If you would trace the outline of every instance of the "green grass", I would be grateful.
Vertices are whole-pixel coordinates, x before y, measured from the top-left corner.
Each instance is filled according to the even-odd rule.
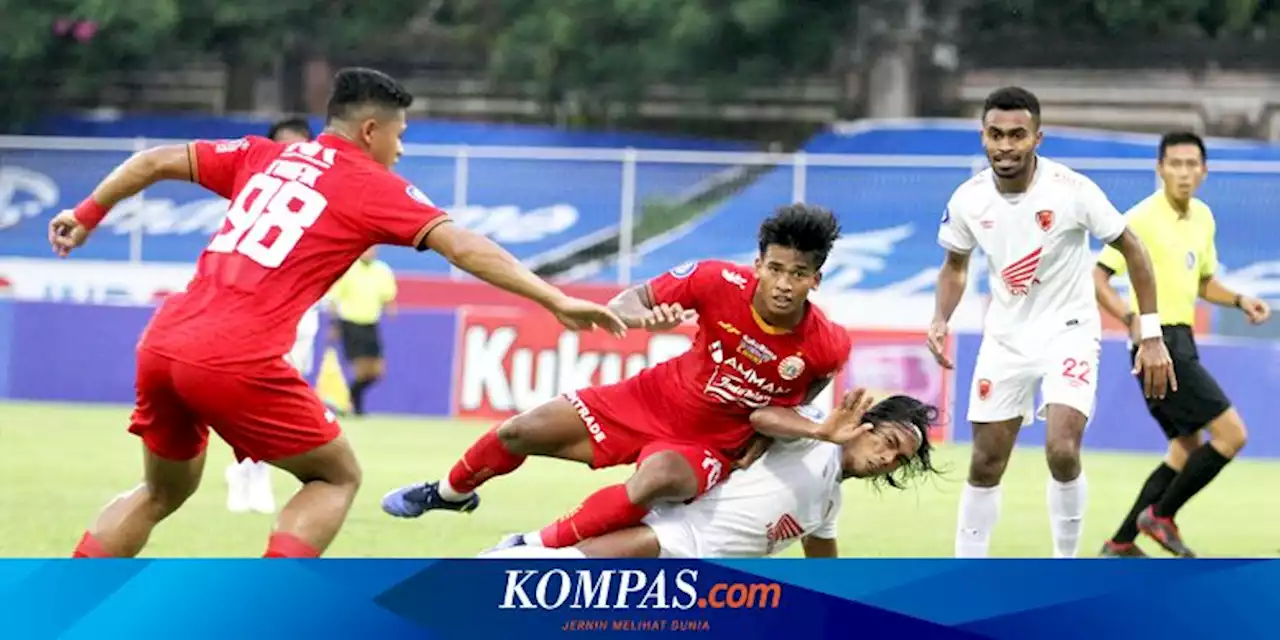
[[[377,507],[381,495],[390,488],[443,473],[486,425],[451,421],[378,417],[344,423],[364,466],[366,482],[348,522],[328,555],[344,557],[471,557],[509,532],[537,529],[572,507],[594,488],[626,478],[628,468],[595,473],[570,463],[533,459],[512,477],[495,480],[483,489],[484,504],[474,515],[432,514],[410,522],[385,517]],[[0,557],[59,557],[68,555],[82,531],[103,504],[139,481],[141,444],[125,431],[129,412],[127,407],[20,404],[0,404],[0,514]],[[966,467],[967,448],[952,446],[939,451],[948,475],[904,492],[887,490],[877,493],[858,481],[847,482],[840,542],[846,556],[943,557],[951,555],[956,503]],[[1276,556],[1280,545],[1272,517],[1280,511],[1280,463],[1245,460],[1232,465],[1182,512],[1180,523],[1190,542],[1206,556]],[[231,458],[226,446],[215,440],[201,491],[178,513],[157,530],[144,556],[231,557],[260,555],[271,526],[270,516],[226,513],[222,471]],[[991,549],[996,556],[1043,557],[1051,552],[1043,487],[1047,474],[1040,450],[1019,449],[1006,476],[1002,518]],[[1091,556],[1119,522],[1137,488],[1159,458],[1087,452],[1084,462],[1090,485],[1084,552]],[[292,479],[277,471],[276,492],[282,502],[296,486]]]

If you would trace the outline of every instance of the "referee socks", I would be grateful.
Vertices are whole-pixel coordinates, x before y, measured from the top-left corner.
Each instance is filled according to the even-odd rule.
[[[1200,447],[1188,457],[1187,462],[1183,470],[1173,481],[1164,495],[1154,507],[1155,515],[1162,518],[1173,518],[1186,502],[1208,485],[1232,459],[1219,452],[1211,442]]]

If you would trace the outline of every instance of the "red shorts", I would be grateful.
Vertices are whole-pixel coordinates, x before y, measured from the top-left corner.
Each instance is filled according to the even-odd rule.
[[[205,451],[210,427],[233,448],[237,459],[278,460],[305,453],[336,439],[341,432],[336,420],[294,368],[281,359],[249,371],[220,371],[178,361],[141,347],[137,352],[136,407],[132,415],[129,431],[141,437],[147,449],[161,458],[178,461],[189,460]]]
[[[591,435],[593,450],[592,468],[596,469],[641,462],[650,456],[665,451],[672,451],[684,457],[698,477],[698,496],[709,490],[732,471],[733,457],[715,445],[663,435],[653,422],[661,419],[652,408],[637,397],[639,390],[625,382],[619,384],[585,389],[565,395],[585,422]]]

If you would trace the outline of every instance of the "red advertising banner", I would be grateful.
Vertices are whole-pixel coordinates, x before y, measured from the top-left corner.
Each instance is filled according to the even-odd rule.
[[[611,383],[634,375],[645,368],[683,353],[691,344],[696,327],[689,325],[671,333],[632,331],[621,340],[601,331],[576,333],[564,330],[547,312],[522,312],[510,310],[473,309],[462,311],[454,376],[454,415],[465,418],[502,419],[536,406],[560,394],[594,385]]]

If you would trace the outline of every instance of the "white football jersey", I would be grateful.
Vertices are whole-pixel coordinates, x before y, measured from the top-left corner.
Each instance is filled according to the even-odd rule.
[[[1100,333],[1101,323],[1091,274],[1095,260],[1089,246],[1088,233],[1108,244],[1120,236],[1127,224],[1123,216],[1092,180],[1057,162],[1039,156],[1034,177],[1026,193],[1005,195],[996,190],[994,173],[988,168],[958,187],[950,199],[940,225],[938,242],[951,252],[968,253],[979,247],[988,258],[991,298],[984,325],[984,335],[1016,348],[1034,349],[1062,330],[1079,327]]]
[[[765,454],[747,469],[734,472],[722,483],[692,503],[657,507],[645,521],[662,533],[661,527],[677,523],[695,532],[696,541],[689,552],[699,557],[764,557],[780,552],[807,535],[835,540],[842,499],[840,485],[842,479],[841,448],[833,443],[803,439],[789,442],[775,442]]]

